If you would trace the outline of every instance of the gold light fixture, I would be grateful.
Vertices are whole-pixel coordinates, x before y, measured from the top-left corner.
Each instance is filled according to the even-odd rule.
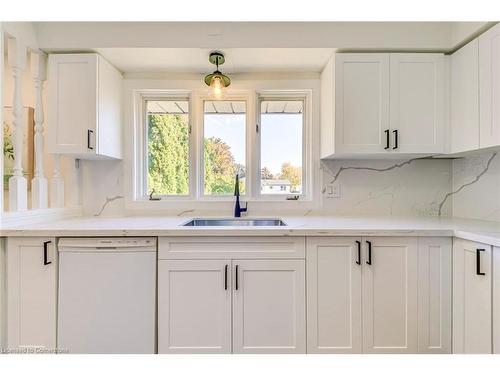
[[[212,52],[209,56],[209,60],[212,64],[216,65],[216,70],[211,74],[206,75],[204,79],[205,83],[212,88],[212,92],[215,98],[221,98],[223,94],[224,89],[229,86],[231,82],[230,78],[219,71],[219,65],[224,64],[225,60],[224,55],[220,52]]]

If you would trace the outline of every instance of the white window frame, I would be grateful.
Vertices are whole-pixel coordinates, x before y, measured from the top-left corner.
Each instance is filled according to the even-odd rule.
[[[204,90],[137,89],[132,91],[133,105],[130,110],[134,120],[131,125],[134,136],[133,145],[129,155],[134,166],[131,171],[130,199],[127,208],[154,208],[190,209],[195,208],[208,209],[218,202],[225,205],[234,201],[233,195],[204,195],[204,101],[215,99]],[[281,207],[309,207],[312,203],[314,184],[318,176],[313,167],[314,160],[312,146],[313,135],[312,120],[313,116],[312,89],[300,90],[262,90],[248,89],[228,91],[222,100],[246,101],[246,193],[242,198],[248,202],[277,204]],[[260,100],[304,100],[303,121],[303,158],[302,163],[303,183],[303,191],[297,201],[285,199],[297,194],[261,194],[260,177],[260,135],[257,131],[257,124],[260,128]],[[146,100],[185,100],[189,100],[189,124],[190,128],[189,147],[189,195],[159,195],[162,199],[158,201],[149,201],[149,194],[147,190],[147,135]]]
[[[234,91],[230,91],[219,101],[241,101],[245,102],[245,109],[246,113],[245,124],[245,168],[246,172],[245,183],[245,193],[240,196],[246,200],[251,200],[252,196],[252,177],[253,173],[249,173],[252,169],[252,138],[250,132],[251,126],[254,122],[253,114],[254,102],[251,93],[247,91],[240,92]],[[204,145],[204,116],[205,118],[204,105],[205,101],[217,101],[211,95],[201,95],[197,97],[199,109],[199,120],[198,155],[198,176],[197,187],[199,200],[210,201],[233,201],[233,194],[221,195],[209,195],[205,194]]]
[[[148,130],[147,109],[146,102],[156,100],[156,101],[163,100],[168,101],[177,100],[188,101],[188,105],[189,109],[188,114],[189,138],[189,150],[188,157],[189,173],[188,178],[189,194],[185,195],[169,194],[168,195],[156,194],[153,196],[159,197],[163,200],[177,200],[181,201],[194,200],[196,196],[195,185],[196,176],[195,147],[193,132],[193,120],[192,97],[190,91],[163,91],[165,92],[144,93],[140,95],[140,111],[141,119],[139,124],[140,128],[136,133],[139,138],[137,144],[138,150],[138,156],[136,157],[137,177],[138,182],[136,190],[136,198],[139,200],[149,200],[150,191],[148,191],[148,186],[147,182],[148,174]]]
[[[311,91],[266,91],[257,91],[256,107],[256,116],[257,120],[256,137],[255,157],[257,170],[256,171],[256,180],[254,184],[256,192],[255,196],[256,200],[267,201],[287,201],[291,198],[299,195],[299,200],[311,200],[311,194],[312,179],[311,172],[311,159],[310,155],[312,135],[311,128],[312,116],[310,108],[311,108],[312,95]],[[261,191],[261,128],[261,102],[264,101],[303,101],[302,122],[302,194],[262,194]]]

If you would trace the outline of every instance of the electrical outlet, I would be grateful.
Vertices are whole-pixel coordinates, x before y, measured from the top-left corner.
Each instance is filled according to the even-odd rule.
[[[326,190],[326,197],[329,198],[340,198],[341,196],[340,184],[330,184],[332,185],[327,185]]]

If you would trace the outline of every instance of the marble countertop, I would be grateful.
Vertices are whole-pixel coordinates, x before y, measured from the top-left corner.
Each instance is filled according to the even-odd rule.
[[[460,219],[429,217],[401,217],[365,216],[361,217],[339,216],[286,216],[280,217],[288,225],[283,227],[185,227],[181,225],[193,218],[189,217],[160,216],[129,216],[125,217],[83,217],[26,225],[11,225],[0,229],[0,236],[32,237],[37,236],[56,236],[60,237],[73,236],[211,236],[330,236],[452,236],[489,244],[500,247],[500,223],[496,222]]]

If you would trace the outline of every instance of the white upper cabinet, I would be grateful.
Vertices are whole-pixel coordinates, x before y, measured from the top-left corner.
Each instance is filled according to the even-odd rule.
[[[479,60],[478,51],[479,41],[475,39],[454,53],[451,57],[450,101],[451,103],[450,121],[451,137],[451,146],[450,152],[455,153],[478,149],[480,147],[479,140],[479,83],[478,79],[479,69]]]
[[[479,37],[479,75],[480,109],[480,147],[483,148],[500,145],[500,24],[498,24],[487,31]]]
[[[389,54],[340,54],[336,55],[335,78],[335,154],[351,154],[384,153],[385,137],[384,131],[389,129],[389,69],[390,63]]]
[[[96,54],[50,54],[49,59],[49,73],[47,131],[48,138],[47,148],[50,153],[67,154],[83,159],[114,158],[119,160],[122,156],[122,135],[121,112],[122,78],[121,73],[100,56]]]
[[[424,153],[440,153],[444,151],[444,111],[445,107],[444,64],[444,54],[390,54],[390,128],[391,132],[390,145],[391,152],[396,152],[413,154]]]
[[[444,152],[445,110],[445,66],[443,54],[413,53],[402,54],[378,53],[340,53],[335,56],[335,68],[330,61],[322,74],[322,137],[334,138],[333,143],[328,139],[322,141],[322,157],[360,157],[372,155],[377,157],[401,157],[401,154],[435,154]],[[334,119],[330,112],[333,105],[335,114]],[[331,74],[331,69],[335,69],[335,75]],[[331,92],[335,93],[333,100]]]

